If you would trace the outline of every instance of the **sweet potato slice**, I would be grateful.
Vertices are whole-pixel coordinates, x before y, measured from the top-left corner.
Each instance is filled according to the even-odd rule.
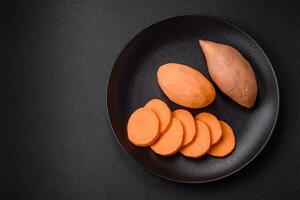
[[[155,112],[159,119],[160,125],[159,129],[161,134],[163,134],[168,128],[171,122],[171,120],[172,114],[170,109],[166,103],[159,99],[152,99],[143,107],[148,108],[149,108],[153,110]]]
[[[173,117],[174,117],[180,121],[182,123],[184,131],[183,142],[182,147],[187,145],[188,144],[192,142],[196,134],[196,130],[195,121],[192,115],[189,111],[182,109],[178,109],[174,111],[173,112]]]
[[[195,120],[196,124],[196,135],[194,140],[189,144],[181,149],[180,151],[183,155],[188,157],[197,158],[202,156],[209,150],[211,142],[210,139],[210,135],[209,130],[206,124],[203,122],[199,120]]]
[[[204,122],[208,127],[210,131],[211,137],[211,143],[212,145],[217,143],[221,138],[222,134],[222,130],[220,124],[218,120],[215,116],[211,114],[206,112],[203,112],[199,114],[195,117],[196,120],[200,120]]]
[[[164,134],[160,136],[158,140],[152,145],[151,144],[151,148],[154,152],[163,156],[167,156],[175,154],[178,151],[182,144],[183,138],[183,128],[180,121],[175,118],[172,118],[170,127],[169,128]]]
[[[216,157],[223,157],[228,155],[234,150],[235,146],[235,137],[232,129],[226,122],[222,121],[220,121],[220,124],[223,132],[221,140],[216,144],[211,147],[208,152],[209,155]]]
[[[145,108],[140,108],[133,112],[129,119],[127,126],[128,138],[131,142],[137,146],[148,146],[152,144],[156,141],[159,136],[159,120],[155,113],[151,109]]]

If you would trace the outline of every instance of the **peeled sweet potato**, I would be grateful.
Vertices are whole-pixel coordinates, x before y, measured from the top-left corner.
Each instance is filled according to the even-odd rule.
[[[192,108],[201,108],[206,106],[213,102],[215,98],[216,94],[214,87],[206,77],[198,71],[188,66],[182,64],[172,63],[168,63],[159,67],[157,74],[158,82],[161,88],[164,93],[169,99],[175,103],[185,107]]]
[[[200,45],[203,51],[206,58],[209,73],[212,79],[223,93],[224,93],[236,102],[241,105],[247,108],[253,107],[255,103],[257,94],[257,84],[254,72],[249,62],[241,55],[239,51],[234,48],[230,46],[209,41],[199,40]]]

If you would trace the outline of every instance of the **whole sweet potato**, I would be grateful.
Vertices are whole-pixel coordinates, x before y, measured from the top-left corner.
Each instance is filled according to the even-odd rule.
[[[234,48],[230,46],[209,41],[199,40],[200,45],[205,55],[207,63],[209,73],[212,79],[220,89],[224,93],[236,102],[241,105],[248,108],[254,106],[256,100],[257,92],[257,84],[254,72],[249,62]]]

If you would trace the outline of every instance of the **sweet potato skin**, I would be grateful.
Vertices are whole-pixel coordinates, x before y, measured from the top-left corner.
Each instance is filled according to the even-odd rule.
[[[253,107],[255,103],[257,95],[257,83],[254,72],[249,62],[241,55],[239,51],[234,48],[230,46],[209,41],[199,40],[200,45],[205,55],[207,63],[209,73],[212,79],[222,92],[239,104],[247,108]]]
[[[159,67],[157,74],[158,82],[160,87],[164,93],[169,99],[175,103],[185,107],[192,108],[201,108],[206,106],[210,104],[214,101],[216,94],[214,87],[206,77],[198,71],[188,66],[182,64],[174,63],[168,63]]]

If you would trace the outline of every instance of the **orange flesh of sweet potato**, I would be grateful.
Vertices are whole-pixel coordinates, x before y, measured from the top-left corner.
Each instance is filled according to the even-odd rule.
[[[173,111],[173,117],[177,119],[182,123],[184,131],[183,143],[182,146],[186,146],[188,144],[192,142],[196,134],[196,130],[195,121],[191,113],[186,110],[180,109],[176,109],[178,110]]]
[[[208,152],[209,155],[216,157],[223,157],[228,155],[234,150],[235,146],[235,137],[232,129],[226,122],[222,121],[220,121],[221,126],[223,133],[221,140],[216,144],[211,147]]]
[[[208,127],[210,131],[211,137],[211,143],[212,145],[217,143],[221,138],[222,134],[222,130],[218,119],[213,115],[209,113],[205,112],[203,112],[199,114],[195,117],[195,119],[203,121]]]
[[[168,63],[159,67],[157,74],[158,82],[160,87],[164,93],[170,100],[179,105],[190,108],[199,108],[204,107],[210,104],[214,101],[216,94],[213,86],[207,78],[202,74],[198,71],[188,66],[182,64],[172,63]]]
[[[154,143],[159,136],[159,120],[155,113],[151,109],[145,108],[140,108],[133,112],[129,119],[127,126],[128,138],[131,142],[137,146],[149,146]]]
[[[175,154],[178,151],[182,144],[183,138],[183,128],[180,122],[180,121],[175,118],[172,118],[171,124],[168,130],[162,135],[159,138],[152,146],[151,144],[151,148],[154,152],[163,156],[167,156]]]
[[[152,99],[143,107],[148,108],[149,108],[153,110],[155,112],[159,119],[160,124],[159,127],[160,125],[159,131],[160,129],[160,134],[163,134],[168,128],[171,122],[171,120],[172,114],[170,109],[166,103],[161,100],[157,99]]]
[[[210,135],[209,130],[207,126],[204,122],[197,120],[195,120],[196,124],[196,135],[194,140],[189,144],[181,149],[180,152],[181,153],[185,156],[194,158],[198,158],[206,154],[207,151],[209,150],[211,142],[210,139]]]

